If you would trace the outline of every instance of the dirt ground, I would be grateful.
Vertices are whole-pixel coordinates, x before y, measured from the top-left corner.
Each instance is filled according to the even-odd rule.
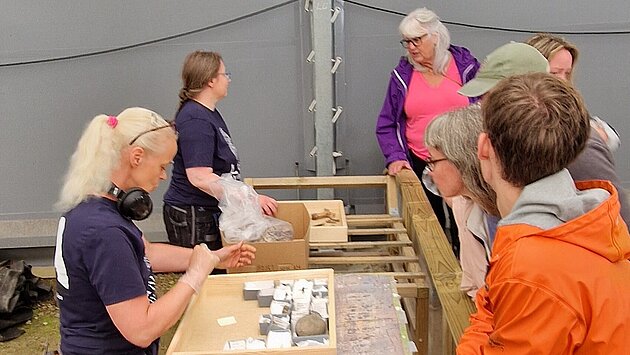
[[[49,300],[38,303],[34,309],[33,319],[20,327],[26,332],[22,336],[7,342],[0,342],[0,354],[7,355],[43,355],[47,350],[51,352],[59,348],[60,335],[59,334],[59,311],[54,297]],[[157,274],[157,283],[158,295],[161,296],[176,283],[180,275],[178,274]],[[160,354],[165,354],[174,333],[177,325],[174,325],[161,339]],[[45,280],[49,282],[54,286],[54,280]]]

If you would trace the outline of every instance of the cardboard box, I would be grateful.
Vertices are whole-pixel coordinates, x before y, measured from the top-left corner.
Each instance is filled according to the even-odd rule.
[[[279,242],[264,242],[250,243],[257,248],[256,257],[252,265],[236,268],[228,269],[228,273],[259,272],[308,269],[308,238],[307,233],[309,225],[310,215],[302,202],[294,201],[279,201],[277,213],[275,217],[288,222],[293,226],[294,238],[292,241]],[[224,246],[229,244],[223,239]]]
[[[348,228],[343,201],[339,200],[308,200],[303,202],[309,214],[309,225],[307,240],[311,242],[348,242]],[[325,209],[331,211],[339,221],[334,223],[334,226],[329,223],[325,225],[317,225],[315,224],[322,223],[317,220],[310,219],[310,216],[314,213],[320,213],[325,211]]]
[[[323,355],[336,354],[336,329],[335,310],[334,273],[332,269],[312,269],[304,270],[220,275],[209,276],[198,295],[193,297],[182,318],[167,351],[168,355],[199,354],[217,355],[222,354],[302,354],[310,355],[319,354]],[[247,281],[265,280],[296,279],[328,278],[329,298],[328,306],[329,320],[329,344],[325,346],[299,348],[294,346],[285,349],[245,350],[222,350],[226,341],[245,339],[249,337],[259,338],[259,319],[260,315],[269,313],[269,308],[258,307],[257,301],[244,301],[242,295],[243,283]],[[221,327],[216,320],[227,317],[234,317],[237,323]]]

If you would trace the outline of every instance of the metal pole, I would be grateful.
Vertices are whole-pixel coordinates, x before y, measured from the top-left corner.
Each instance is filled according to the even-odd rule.
[[[313,75],[314,91],[316,103],[314,113],[315,141],[316,176],[332,176],[334,160],[332,154],[334,147],[334,125],[332,121],[333,95],[333,74],[331,73],[333,53],[332,47],[333,35],[331,19],[332,13],[331,0],[313,0],[312,5],[312,42],[314,54],[314,66]],[[318,199],[334,199],[334,189],[318,189],[317,194]]]

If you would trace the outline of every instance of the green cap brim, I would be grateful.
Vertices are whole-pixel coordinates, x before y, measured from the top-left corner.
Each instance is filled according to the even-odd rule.
[[[484,94],[494,87],[501,79],[481,78],[477,77],[467,83],[458,90],[458,93],[468,97],[476,97],[480,96]]]

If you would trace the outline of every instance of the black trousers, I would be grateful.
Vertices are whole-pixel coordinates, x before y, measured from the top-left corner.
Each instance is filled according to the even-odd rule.
[[[164,204],[163,209],[163,217],[169,241],[171,244],[184,247],[193,248],[195,245],[203,243],[207,245],[210,250],[217,250],[223,247],[220,233],[218,220],[220,215],[220,211],[204,207],[192,206],[175,206]],[[224,274],[226,270],[214,269],[211,274]]]
[[[441,226],[445,233],[450,239],[451,245],[455,255],[459,260],[459,254],[460,244],[458,234],[458,229],[453,214],[452,209],[444,202],[443,198],[434,194],[427,189],[424,184],[421,183],[424,191]],[[427,164],[424,160],[416,156],[411,152],[410,152],[412,167],[415,174],[416,174],[420,181],[422,181],[422,174]]]

